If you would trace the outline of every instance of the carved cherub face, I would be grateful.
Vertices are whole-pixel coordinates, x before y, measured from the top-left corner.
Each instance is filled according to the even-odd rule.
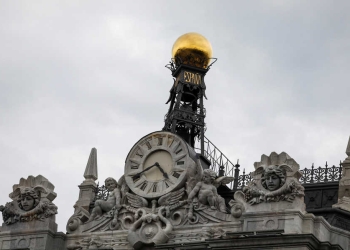
[[[211,180],[210,175],[206,174],[204,174],[202,179],[204,183],[209,184],[211,183]]]
[[[27,187],[22,189],[21,190],[18,200],[18,203],[19,207],[25,211],[29,211],[31,210],[38,205],[39,201],[39,197],[36,191],[32,188]]]
[[[261,180],[263,187],[270,191],[273,191],[279,189],[285,182],[285,176],[286,178],[285,170],[279,167],[281,166],[278,165],[270,165],[272,166],[265,167],[264,172],[262,175]]]
[[[110,177],[106,179],[105,182],[105,187],[106,187],[108,191],[112,191],[117,187],[117,183],[116,180]]]
[[[211,169],[207,169],[203,171],[203,175],[202,180],[205,184],[212,184],[214,181],[216,177],[216,173],[212,170]]]

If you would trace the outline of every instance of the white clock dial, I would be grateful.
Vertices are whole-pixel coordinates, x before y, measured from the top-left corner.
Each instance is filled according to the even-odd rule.
[[[127,157],[125,165],[125,180],[131,190],[138,195],[148,198],[154,198],[159,197],[183,185],[186,179],[186,172],[188,164],[195,164],[196,153],[185,141],[178,136],[169,132],[161,131],[152,133],[144,137],[137,142],[130,151]]]

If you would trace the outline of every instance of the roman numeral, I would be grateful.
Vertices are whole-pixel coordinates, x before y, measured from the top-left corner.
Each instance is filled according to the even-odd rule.
[[[167,188],[171,186],[173,184],[174,184],[171,180],[167,179],[165,181],[164,179],[165,188]]]
[[[135,154],[141,158],[143,157],[143,153],[142,155],[139,151]]]
[[[138,161],[134,159],[130,159],[130,165],[131,169],[138,169],[140,164],[139,161]]]
[[[172,176],[176,177],[174,178],[179,178],[180,176],[180,174],[176,172],[173,172]]]
[[[142,183],[140,187],[140,189],[144,191],[146,188],[148,184],[146,180],[145,182]]]
[[[139,145],[138,144],[137,149],[138,147],[136,155],[142,155],[142,157],[145,153],[145,149],[141,146]]]
[[[163,138],[161,137],[156,138],[158,139],[158,141],[157,146],[161,146],[163,143]]]
[[[178,140],[176,143],[171,146],[174,153],[176,150],[177,150],[180,144],[180,143]]]
[[[131,163],[131,169],[138,169],[139,165],[134,163]]]
[[[172,137],[168,137],[168,147],[171,148],[174,141],[174,138]]]
[[[182,150],[182,148],[181,148],[175,152],[175,154],[179,154]]]
[[[132,178],[134,183],[137,183],[140,179],[140,177],[134,177]]]
[[[181,155],[174,157],[174,161],[178,162],[178,161],[182,159],[187,155],[185,154],[181,154]]]
[[[155,183],[152,188],[152,192],[157,192],[157,184],[159,183]]]
[[[149,150],[152,148],[152,147],[149,141],[147,141],[146,144]]]

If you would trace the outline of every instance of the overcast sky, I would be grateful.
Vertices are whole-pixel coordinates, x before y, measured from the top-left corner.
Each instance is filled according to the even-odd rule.
[[[350,133],[350,88],[349,79],[350,57],[350,1],[291,1],[202,1],[19,1],[5,0],[0,2],[0,126],[1,188],[0,205],[9,202],[8,194],[21,177],[43,175],[53,183],[58,196],[54,202],[58,207],[57,221],[60,231],[65,232],[66,222],[73,213],[86,164],[92,147],[97,147],[99,182],[110,176],[118,179],[124,172],[124,162],[128,152],[136,141],[150,132],[161,130],[168,107],[166,103],[173,82],[170,71],[163,66],[170,61],[172,45],[179,36],[188,32],[197,32],[205,36],[212,44],[214,57],[219,58],[206,76],[207,98],[205,102],[207,131],[206,136],[233,162],[240,160],[241,168],[252,172],[254,162],[259,161],[262,154],[285,151],[300,164],[301,168],[324,165],[327,160],[331,166],[346,158],[345,151]]]

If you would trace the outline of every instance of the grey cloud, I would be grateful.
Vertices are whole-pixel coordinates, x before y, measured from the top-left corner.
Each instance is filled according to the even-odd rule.
[[[314,165],[335,164],[346,157],[344,153],[349,134],[348,97],[350,88],[347,82],[350,56],[348,1],[278,1],[128,1],[74,1],[2,1],[0,12],[0,147],[2,163],[2,174],[0,204],[7,202],[11,187],[23,176],[42,174],[56,185],[59,230],[65,231],[65,224],[72,213],[79,191],[77,187],[83,180],[83,173],[91,147],[98,149],[99,183],[109,176],[119,178],[123,173],[125,157],[135,142],[144,135],[162,128],[164,115],[169,107],[165,104],[173,81],[170,72],[163,66],[169,62],[172,44],[181,34],[192,31],[201,33],[211,41],[215,56],[219,59],[206,76],[207,92],[207,136],[234,162],[239,158],[242,167],[250,171],[263,154],[286,151],[304,168]]]

